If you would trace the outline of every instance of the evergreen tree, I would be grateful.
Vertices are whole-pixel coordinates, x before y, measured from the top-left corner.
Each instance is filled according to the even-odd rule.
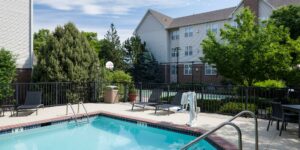
[[[96,32],[83,32],[81,33],[85,36],[89,43],[92,49],[93,48],[99,55],[100,51],[100,43],[98,39],[97,34]]]
[[[124,70],[126,67],[124,61],[123,56],[120,50],[115,50],[114,45],[114,44],[106,39],[102,39],[104,40],[100,40],[100,51],[101,51],[98,55],[98,56],[102,63],[106,63],[108,61],[112,61],[114,64],[114,69],[117,70]]]
[[[47,38],[49,37],[50,33],[51,32],[47,29],[42,29],[40,30],[36,33],[34,33],[34,43],[33,41],[34,47],[34,52],[35,56],[38,56],[39,54],[40,48],[45,45],[46,45]]]
[[[115,28],[114,24],[111,24],[110,28],[107,32],[104,39],[102,40],[100,40],[100,48],[99,59],[104,63],[108,61],[112,61],[113,62],[115,67],[113,68],[116,70],[126,70],[127,67],[125,61],[124,56],[124,52],[121,48],[121,46],[118,34],[117,35],[117,31]]]
[[[134,35],[125,41],[123,46],[126,54],[126,60],[128,63],[135,64],[137,63],[138,56],[144,51],[145,51],[145,49],[146,43],[142,43],[141,38],[139,36],[135,35]]]
[[[11,87],[11,83],[15,80],[16,74],[16,65],[14,57],[11,52],[6,50],[3,48],[1,48],[0,51],[0,101],[3,100],[3,99],[13,95],[13,90]]]
[[[45,45],[41,47],[40,55],[38,57],[37,63],[34,67],[33,72],[33,80],[37,82],[41,82],[46,81],[50,82],[53,81],[66,81],[75,82],[94,81],[98,79],[99,73],[99,61],[95,51],[90,47],[89,43],[86,38],[76,27],[73,23],[67,23],[62,27],[58,26],[53,33],[49,37]]]
[[[110,28],[107,32],[105,36],[105,39],[109,41],[114,45],[114,49],[119,50],[120,50],[121,46],[120,37],[119,38],[118,33],[113,23],[110,25]]]
[[[158,63],[152,54],[152,53],[146,49],[141,53],[139,55],[137,61],[138,62],[134,64],[134,68],[132,72],[134,79],[137,82],[152,82],[154,83],[161,82],[160,75],[161,75],[160,72],[159,65]]]

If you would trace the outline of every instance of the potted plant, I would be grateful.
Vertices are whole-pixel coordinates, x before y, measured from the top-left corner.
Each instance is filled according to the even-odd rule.
[[[134,102],[135,101],[137,96],[137,92],[134,86],[135,85],[131,85],[129,89],[128,97],[130,102]]]

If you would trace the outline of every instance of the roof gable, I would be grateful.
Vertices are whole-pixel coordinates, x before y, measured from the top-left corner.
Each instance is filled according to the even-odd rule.
[[[142,23],[143,23],[147,16],[147,15],[151,15],[152,16],[165,28],[167,28],[171,23],[173,19],[172,18],[161,13],[151,9],[149,9],[144,16],[136,28],[134,32],[135,34],[136,32],[140,27]]]
[[[161,13],[151,9],[148,11],[163,25],[166,29],[172,22],[173,20],[174,19]]]

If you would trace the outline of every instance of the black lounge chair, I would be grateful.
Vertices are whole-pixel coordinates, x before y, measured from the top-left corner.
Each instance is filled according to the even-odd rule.
[[[143,102],[143,101],[135,103],[132,104],[132,111],[134,107],[139,107],[145,109],[146,106],[150,106],[154,107],[160,103],[160,97],[163,91],[162,89],[156,89],[152,90],[152,92],[147,102]]]
[[[177,92],[173,99],[172,100],[170,104],[165,104],[157,105],[155,111],[155,115],[158,109],[159,110],[168,110],[168,116],[170,113],[170,109],[173,108],[177,108],[181,109],[182,107],[181,103],[182,95],[184,93],[180,92]]]
[[[18,117],[18,112],[22,111],[23,110],[30,110],[35,109],[36,113],[37,116],[38,114],[38,108],[43,107],[45,106],[42,103],[41,105],[42,97],[42,92],[34,92],[30,91],[28,92],[27,93],[25,101],[25,104],[17,107],[17,115]]]
[[[284,112],[282,108],[282,104],[279,102],[271,102],[272,110],[271,116],[270,116],[267,128],[267,132],[269,129],[270,125],[272,125],[273,120],[276,121],[277,121],[277,130],[279,130],[279,123],[281,120],[282,124],[280,130],[279,136],[281,136],[283,128],[284,129],[286,130],[287,123],[290,122],[294,122],[292,121],[297,120],[298,115],[294,113]]]

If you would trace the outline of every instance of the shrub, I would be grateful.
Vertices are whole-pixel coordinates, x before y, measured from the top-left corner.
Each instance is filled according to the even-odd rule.
[[[201,112],[210,112],[214,113],[218,111],[224,102],[223,100],[202,100],[198,99],[197,103],[198,107],[202,108],[201,109]]]
[[[124,71],[118,70],[116,71],[114,71],[112,75],[112,81],[116,83],[126,83],[128,84],[132,82],[132,76],[131,78],[130,74],[125,73]]]
[[[111,71],[107,69],[103,69],[102,72],[103,70],[102,74],[103,72],[103,78],[105,82],[110,83],[123,83],[128,84],[132,83],[132,78],[130,74],[126,73],[125,72],[120,70],[112,71]]]
[[[109,83],[113,81],[113,77],[111,76],[113,76],[113,72],[109,70],[104,67],[102,67],[101,70],[101,76],[102,80],[106,83]]]
[[[11,83],[15,80],[16,74],[16,65],[14,57],[11,52],[6,50],[3,48],[1,48],[0,51],[0,89],[0,101],[5,98],[12,96],[13,92],[14,92],[12,88],[11,87]]]
[[[283,81],[277,80],[264,80],[266,81],[257,82],[253,85],[257,87],[270,88],[282,88],[286,87],[285,83]]]
[[[231,102],[224,104],[221,108],[220,106],[219,113],[232,114],[236,114],[244,110],[246,110],[246,105],[244,103],[240,103]],[[248,104],[247,106],[249,111],[255,112],[256,108],[256,105],[254,104]]]
[[[76,92],[73,90],[68,90],[66,94],[66,95],[68,102],[73,103],[77,103],[81,100],[79,100],[80,98],[80,94]]]

